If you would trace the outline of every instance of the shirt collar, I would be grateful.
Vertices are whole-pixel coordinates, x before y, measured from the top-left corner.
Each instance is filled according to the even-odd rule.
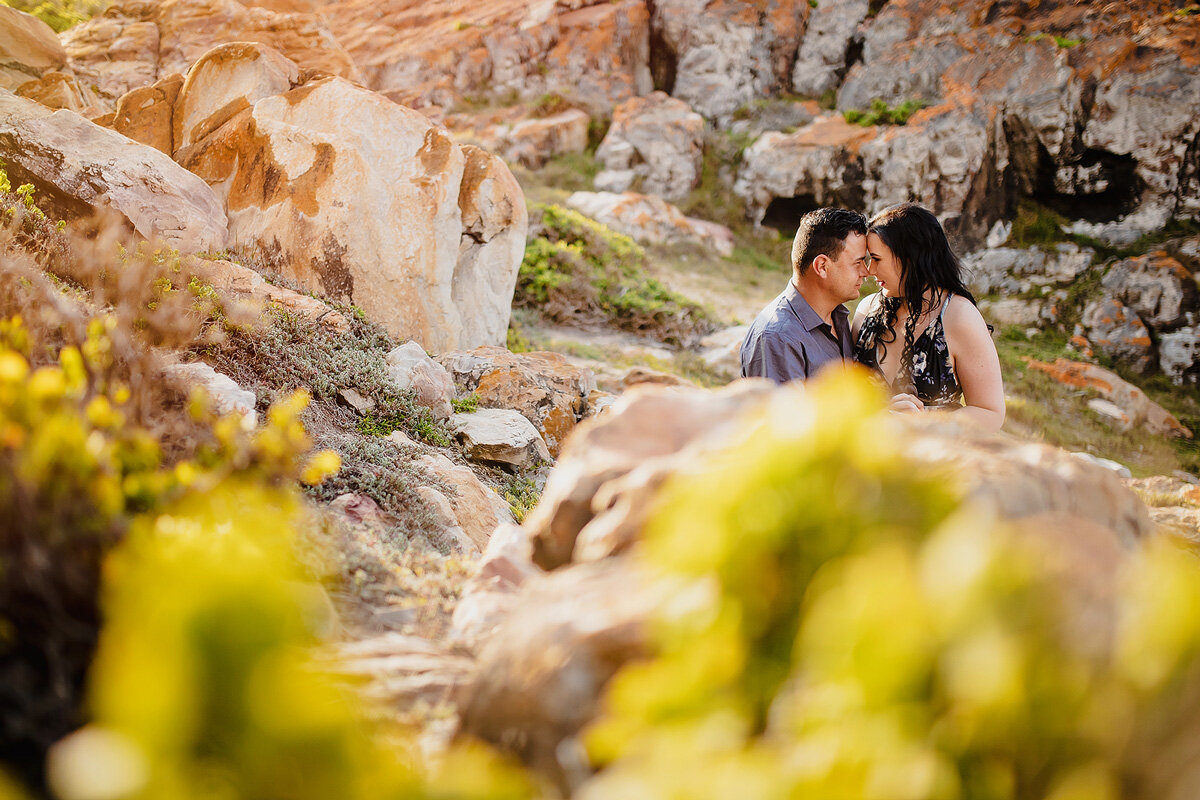
[[[790,279],[784,293],[789,306],[806,330],[812,331],[826,324],[822,318],[814,311],[809,303],[797,289]],[[842,303],[833,310],[831,318],[835,327],[839,327],[839,317],[848,317],[848,310]]]

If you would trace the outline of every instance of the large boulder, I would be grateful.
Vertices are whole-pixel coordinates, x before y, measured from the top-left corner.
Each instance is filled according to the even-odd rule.
[[[0,89],[14,90],[26,82],[40,78],[45,73],[62,67],[66,61],[66,53],[53,29],[36,17],[5,5],[0,5]]]
[[[13,184],[32,182],[46,211],[55,217],[67,219],[88,215],[102,208],[118,211],[141,237],[158,240],[185,253],[224,250],[228,240],[227,221],[220,202],[210,186],[160,152],[95,124],[67,110],[52,111],[38,103],[0,92],[0,153]]]
[[[609,192],[575,192],[564,202],[567,206],[642,244],[694,244],[710,249],[723,256],[731,255],[734,247],[733,232],[720,224],[686,216],[676,207],[657,196],[630,192],[618,194]]]
[[[700,181],[702,167],[704,120],[685,103],[659,91],[647,97],[631,99],[614,109],[612,125],[595,153],[604,168],[595,178],[596,188],[613,192],[623,192],[638,184],[639,191],[676,201],[684,198]]]
[[[1087,331],[1088,340],[1100,350],[1113,359],[1125,364],[1138,373],[1148,374],[1155,364],[1153,343],[1149,330],[1135,311],[1109,295],[1103,295],[1089,302],[1083,311],[1082,323]]]
[[[111,127],[129,138],[155,148],[172,157],[175,151],[175,104],[184,82],[183,76],[177,73],[163,78],[152,85],[135,89],[125,94],[118,100]]]
[[[1159,368],[1176,385],[1196,385],[1200,380],[1200,326],[1190,325],[1161,336],[1159,347]]]
[[[827,0],[818,4],[810,14],[792,73],[792,92],[817,98],[838,88],[846,70],[851,43],[861,23],[866,19],[870,9],[870,0]]]
[[[361,76],[351,59],[316,13],[284,13],[260,7],[248,7],[234,0],[169,0],[160,3],[147,0],[118,0],[102,15],[69,29],[62,37],[71,69],[87,87],[93,87],[97,99],[110,105],[131,90],[146,86],[172,73],[183,73],[213,46],[231,42],[255,42],[277,49],[306,68],[361,82]]]
[[[498,122],[476,127],[468,115],[457,115],[446,122],[456,128],[466,128],[463,138],[499,155],[510,163],[518,163],[530,169],[539,169],[556,156],[583,152],[587,149],[591,119],[587,112],[572,108],[544,117],[525,117],[509,122]]]
[[[177,139],[190,143],[177,150],[176,160],[209,182],[226,204],[231,234],[242,246],[255,248],[282,274],[329,297],[356,304],[398,339],[411,339],[433,352],[504,342],[528,218],[520,188],[503,162],[478,148],[457,145],[422,115],[339,78],[322,78],[267,97],[266,92],[290,84],[291,74],[261,45],[220,47],[196,65],[177,101]]]
[[[453,414],[447,424],[462,444],[466,453],[471,459],[487,464],[509,468],[518,471],[536,467],[550,460],[550,454],[541,436],[529,421],[519,413],[510,409],[482,408],[474,412]]]
[[[786,0],[751,2],[744,0],[658,0],[651,5],[656,39],[667,53],[659,56],[660,74],[656,75],[656,82],[707,118],[726,121],[741,107],[763,97],[778,94],[789,87],[793,65],[810,9],[809,3]]]
[[[613,106],[631,97],[648,93],[653,89],[649,68],[650,46],[649,12],[643,0],[574,0],[568,3],[529,3],[524,0],[490,0],[467,8],[458,0],[429,0],[418,4],[407,0],[381,0],[369,3],[338,2],[321,10],[324,19],[361,69],[368,86],[405,105],[451,107],[479,99],[532,101],[547,94],[562,94],[594,113],[607,116]]]

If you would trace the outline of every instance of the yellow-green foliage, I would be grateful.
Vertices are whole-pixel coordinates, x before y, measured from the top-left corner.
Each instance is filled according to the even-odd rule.
[[[67,740],[51,761],[51,781],[65,800],[72,800],[74,786],[86,787],[88,797],[155,798],[291,798],[515,798],[529,796],[525,782],[478,752],[456,752],[443,772],[427,777],[369,734],[346,690],[313,662],[311,652],[324,617],[318,591],[294,559],[293,538],[304,518],[292,488],[233,478],[140,519],[106,566],[105,627],[92,677],[93,723],[81,734]],[[88,768],[115,751],[125,754],[115,766],[99,772]],[[437,793],[428,788],[427,780],[437,781]]]
[[[905,125],[913,113],[927,105],[924,100],[906,100],[895,107],[891,107],[883,100],[877,98],[872,101],[870,109],[865,111],[853,109],[844,111],[843,116],[848,123],[864,126],[883,125]]]
[[[607,766],[590,797],[706,798],[1133,798],[1196,796],[1200,783],[1188,760],[1164,755],[1190,751],[1200,732],[1200,567],[1194,555],[1161,540],[1132,552],[1115,600],[1052,567],[1045,548],[1007,534],[980,512],[958,503],[951,478],[908,465],[894,420],[865,381],[838,376],[781,399],[733,447],[668,487],[666,501],[650,526],[643,557],[681,587],[656,618],[657,655],[618,674],[609,696],[610,714],[588,736],[593,758]],[[1113,635],[1105,625],[1105,607],[1113,612]]]
[[[646,274],[646,253],[636,242],[577,212],[554,205],[534,204],[531,214],[530,235],[519,273],[515,305],[532,308],[555,322],[607,322],[631,331],[651,333],[673,343],[682,343],[712,329],[713,324],[702,307],[673,292]]]
[[[100,13],[108,4],[108,0],[1,0],[5,5],[30,14],[40,19],[57,32],[61,32]]]

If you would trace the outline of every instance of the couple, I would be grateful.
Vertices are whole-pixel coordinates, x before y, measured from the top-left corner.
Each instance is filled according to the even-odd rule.
[[[793,276],[784,292],[763,310],[751,326],[741,349],[741,376],[767,377],[779,383],[811,377],[827,364],[855,360],[877,372],[892,391],[891,409],[912,412],[951,408],[988,430],[999,430],[1006,414],[999,360],[986,324],[961,278],[961,267],[936,216],[918,204],[904,203],[884,210],[868,222],[861,213],[824,207],[802,217],[792,248]],[[859,302],[852,325],[844,303],[856,299],[866,276],[874,276],[881,290]]]

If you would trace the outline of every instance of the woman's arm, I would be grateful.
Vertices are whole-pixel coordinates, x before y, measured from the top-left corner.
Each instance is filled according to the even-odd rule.
[[[1004,392],[999,360],[995,345],[979,310],[965,297],[956,295],[951,299],[943,318],[947,344],[958,380],[963,390],[966,406],[955,414],[969,417],[987,430],[996,431],[1001,428],[1006,415]]]

